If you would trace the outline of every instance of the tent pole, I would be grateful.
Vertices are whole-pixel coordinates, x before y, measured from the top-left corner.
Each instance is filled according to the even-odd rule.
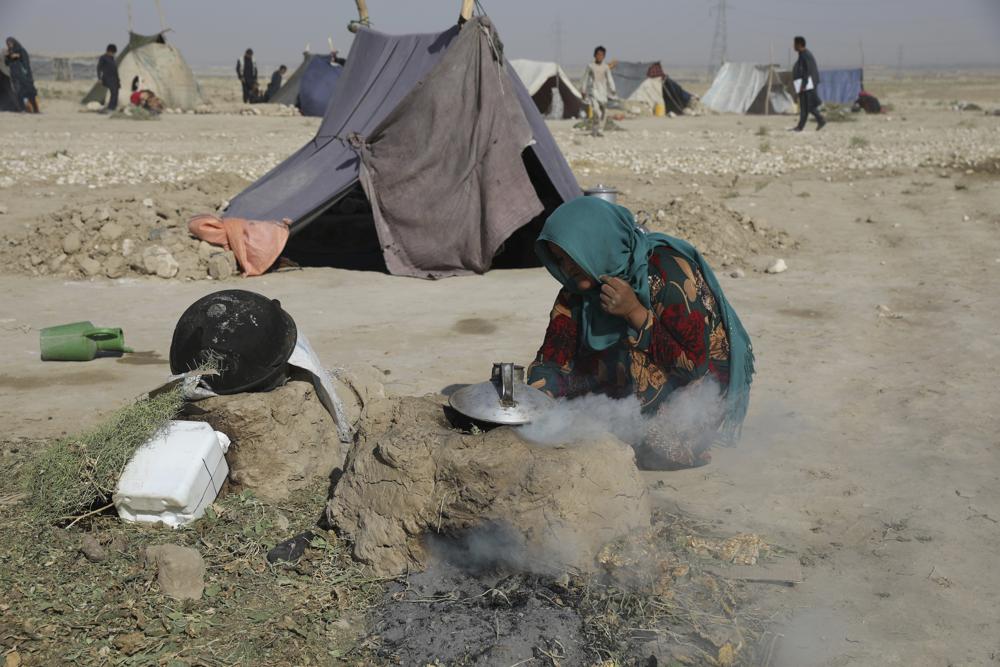
[[[131,0],[126,0],[128,20],[128,24],[129,32],[132,33],[133,31],[133,19],[132,4]]]
[[[774,58],[773,41],[770,46],[769,72],[765,102],[765,116],[769,116],[769,112],[771,105],[771,93],[774,68]]]
[[[359,17],[357,21],[353,21],[348,25],[348,30],[353,33],[357,33],[359,25],[363,25],[367,26],[370,23],[366,0],[356,0],[356,4]]]
[[[165,19],[162,8],[160,0],[155,0],[155,3],[159,18],[161,26],[161,33],[166,31]]]
[[[462,3],[460,13],[460,22],[465,22],[471,19],[474,7],[475,0],[462,0]]]

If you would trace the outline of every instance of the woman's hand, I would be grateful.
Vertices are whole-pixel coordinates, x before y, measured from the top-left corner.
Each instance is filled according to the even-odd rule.
[[[600,277],[602,283],[600,300],[603,309],[609,313],[626,319],[633,328],[640,329],[646,322],[648,311],[641,303],[630,285],[622,279],[605,275]]]

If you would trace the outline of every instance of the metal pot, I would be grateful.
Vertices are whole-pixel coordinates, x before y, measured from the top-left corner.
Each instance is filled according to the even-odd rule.
[[[555,401],[544,392],[524,384],[524,367],[508,363],[494,363],[490,381],[464,387],[453,394],[449,400],[450,407],[465,417],[478,422],[495,425],[521,425],[529,423],[551,408]]]
[[[597,185],[597,186],[583,190],[585,195],[600,198],[613,204],[617,204],[617,196],[619,192],[616,187],[600,184]]]

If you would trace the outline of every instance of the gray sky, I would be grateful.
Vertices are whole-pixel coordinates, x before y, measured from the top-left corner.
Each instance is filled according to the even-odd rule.
[[[728,59],[766,61],[773,43],[776,62],[786,63],[791,37],[803,33],[822,66],[855,65],[860,62],[859,40],[863,40],[867,64],[895,65],[902,44],[904,65],[1000,64],[1000,0],[728,0]],[[605,44],[611,57],[626,60],[661,60],[665,66],[707,66],[715,24],[712,8],[719,0],[484,0],[485,7],[499,27],[509,57],[523,57],[575,64],[586,63],[595,44]],[[260,63],[268,65],[284,62],[294,68],[307,41],[315,51],[325,49],[328,36],[346,54],[351,38],[345,27],[356,14],[354,0],[161,0],[167,23],[175,32],[169,36],[193,66],[224,65],[234,62],[247,46],[253,47]],[[127,26],[126,0],[0,0],[0,33],[17,36],[31,52],[101,51],[107,42],[125,43]],[[442,30],[456,18],[460,0],[367,0],[375,28],[388,32],[421,32]],[[136,32],[155,32],[160,27],[153,0],[133,0]]]

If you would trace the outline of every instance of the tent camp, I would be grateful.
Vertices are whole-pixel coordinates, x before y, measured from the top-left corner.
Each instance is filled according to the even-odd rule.
[[[719,70],[709,90],[702,98],[702,104],[711,110],[722,113],[742,113],[753,114],[776,113],[789,113],[794,107],[794,102],[785,87],[775,67],[746,62],[742,63],[725,62]],[[768,91],[768,81],[772,82]]]
[[[284,255],[304,264],[387,270],[396,275],[440,277],[537,262],[531,248],[544,217],[562,202],[581,196],[580,188],[527,90],[496,50],[499,41],[488,18],[479,17],[438,34],[387,35],[364,27],[358,29],[344,71],[332,92],[339,102],[329,106],[315,138],[233,199],[224,217],[289,224],[292,232]]]
[[[202,103],[201,92],[192,72],[177,49],[166,42],[163,32],[147,36],[130,32],[128,46],[120,51],[116,59],[121,83],[126,92],[134,77],[139,76],[144,88],[152,90],[170,108],[192,109]],[[108,90],[98,82],[83,99],[83,105],[94,101],[104,104]]]
[[[14,92],[9,70],[4,63],[0,60],[0,111],[17,111],[21,109]]]
[[[577,118],[585,105],[579,91],[562,68],[557,63],[522,59],[510,60],[510,64],[527,89],[540,112],[548,118]],[[553,94],[558,89],[558,95]]]
[[[822,70],[819,74],[820,84],[816,87],[819,98],[825,103],[832,103],[850,105],[857,101],[863,88],[863,69],[840,69],[838,70]]]

